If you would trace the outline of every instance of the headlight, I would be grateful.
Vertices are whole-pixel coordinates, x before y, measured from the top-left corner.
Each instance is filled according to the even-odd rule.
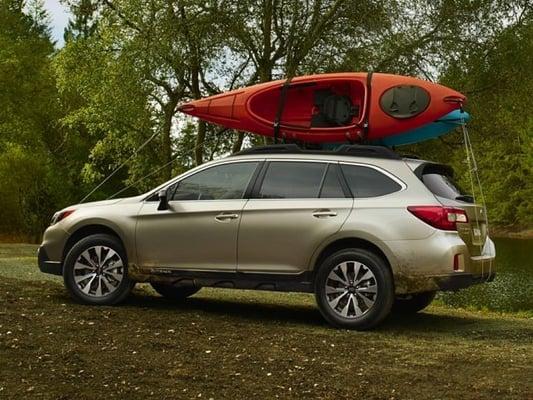
[[[51,225],[53,225],[68,217],[70,215],[76,210],[74,209],[67,209],[67,210],[56,212],[53,216],[51,221]]]

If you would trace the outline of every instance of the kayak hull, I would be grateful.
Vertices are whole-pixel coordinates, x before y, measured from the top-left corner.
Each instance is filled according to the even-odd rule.
[[[286,140],[312,143],[339,142],[379,141],[432,123],[462,106],[465,99],[464,95],[444,86],[415,78],[390,74],[346,73],[335,73],[297,77],[289,81],[281,80],[256,85],[201,99],[181,105],[178,109],[187,114],[225,127],[271,137],[275,136]]]
[[[394,135],[388,136],[384,138],[376,140],[370,142],[370,144],[388,146],[386,147],[406,145],[417,143],[438,137],[446,134],[467,122],[470,120],[470,116],[467,112],[463,112],[459,110],[455,110],[448,114],[431,123],[412,130]]]

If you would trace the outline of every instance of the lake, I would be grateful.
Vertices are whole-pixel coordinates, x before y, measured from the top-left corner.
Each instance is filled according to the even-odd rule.
[[[482,308],[499,311],[533,311],[533,239],[506,239],[502,238],[494,240],[496,247],[496,266],[497,274],[495,279],[492,283],[477,285],[460,291],[456,293],[450,292],[443,293],[438,296],[444,303],[452,306]]]

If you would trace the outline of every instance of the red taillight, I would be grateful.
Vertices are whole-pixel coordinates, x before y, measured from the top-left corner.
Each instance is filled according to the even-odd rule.
[[[465,223],[469,221],[465,211],[462,209],[438,206],[410,206],[406,209],[421,220],[438,229],[452,231],[457,229],[456,223]]]

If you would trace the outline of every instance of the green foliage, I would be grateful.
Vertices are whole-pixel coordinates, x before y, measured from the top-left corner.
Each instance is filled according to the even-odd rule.
[[[507,27],[474,51],[466,55],[464,59],[449,67],[442,76],[442,82],[468,95],[467,109],[474,117],[468,126],[477,158],[478,168],[491,221],[498,225],[526,228],[533,226],[533,117],[529,108],[533,86],[533,77],[530,69],[533,64],[533,16],[529,10],[518,22]],[[435,146],[435,141],[412,146],[410,150],[429,158],[452,164],[458,173],[463,187],[468,191],[472,191],[462,141],[462,136],[459,132],[441,140],[441,146]],[[479,200],[481,195],[475,186],[474,191]]]
[[[96,15],[98,8],[98,1],[94,0],[79,0],[81,1],[68,2],[73,17],[69,22],[64,32],[64,38],[65,42],[71,41],[92,36],[96,30],[98,21]]]
[[[68,198],[70,182],[62,186],[61,181],[64,174],[55,163],[58,148],[62,142],[61,133],[57,128],[57,120],[60,114],[54,78],[50,64],[53,49],[47,26],[48,20],[40,2],[30,2],[27,13],[23,12],[23,2],[0,0],[0,188],[0,232],[21,233],[38,236],[46,224],[54,210]]]
[[[189,168],[248,146],[262,144],[264,139],[183,118],[175,109],[182,102],[273,78],[318,72],[372,70],[416,75],[441,82],[469,95],[468,111],[474,116],[470,129],[491,218],[500,225],[532,226],[533,121],[528,106],[533,88],[531,72],[533,49],[531,1],[475,0],[354,1],[344,0],[179,1],[156,0],[65,0],[73,16],[65,32],[65,47],[56,51],[50,37],[49,20],[40,1],[0,0],[0,209],[0,232],[39,234],[52,212],[80,199],[120,165],[126,164],[90,198],[103,199],[129,186],[121,195],[140,193]],[[464,186],[469,187],[460,132],[401,150],[454,165]],[[132,158],[132,153],[154,135],[153,141]]]

